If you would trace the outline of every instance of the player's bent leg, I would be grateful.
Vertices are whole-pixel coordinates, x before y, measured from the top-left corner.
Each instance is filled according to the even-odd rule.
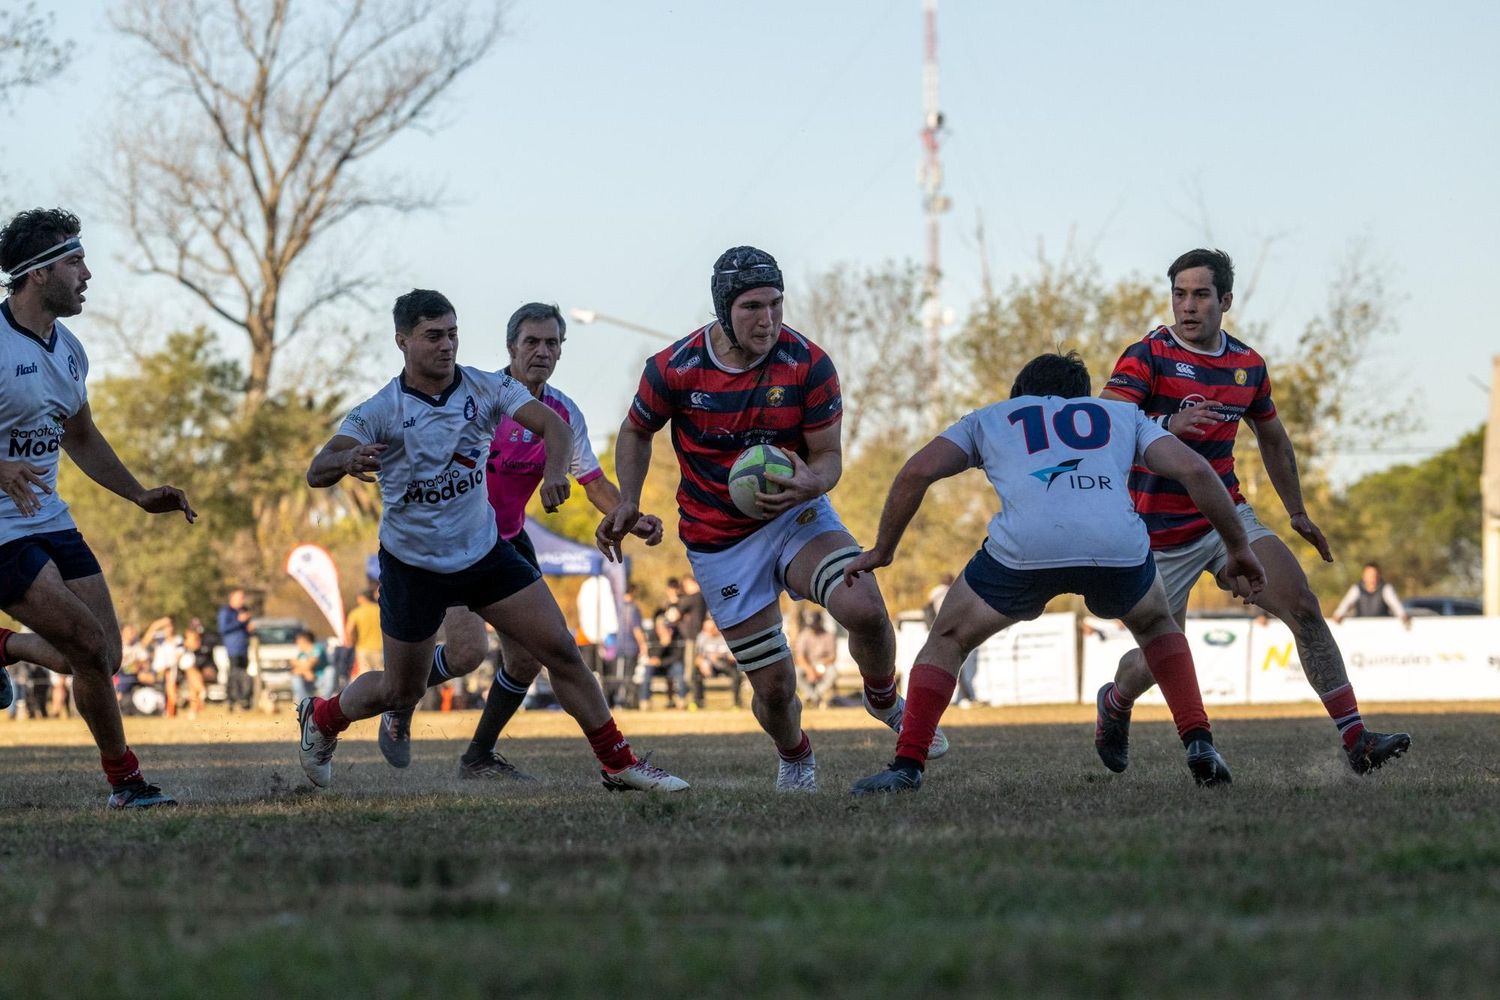
[[[109,594],[101,573],[64,582],[55,564],[47,563],[20,600],[5,610],[39,635],[66,660],[73,676],[73,698],[99,749],[103,771],[113,790],[107,804],[111,808],[139,808],[176,804],[174,799],[144,779],[136,756],[127,745],[112,678],[120,663],[119,631]]]
[[[862,551],[847,531],[829,531],[811,538],[794,556],[786,572],[786,582],[794,593],[804,595],[827,609],[832,617],[849,632],[849,651],[866,681],[883,688],[895,678],[895,636],[883,598],[873,574],[862,574],[851,587],[844,584],[842,577],[844,567]]]
[[[473,672],[482,663],[488,651],[488,641],[484,619],[461,605],[447,608],[443,621],[444,642],[434,648],[426,686],[430,688]],[[388,764],[399,769],[409,766],[411,758],[411,727],[415,706],[382,713],[378,730],[378,746]]]
[[[584,664],[550,589],[539,579],[519,591],[477,611],[506,637],[529,650],[535,658],[549,665],[554,692],[563,708],[578,722],[600,764],[603,783],[609,790],[684,791],[689,787],[685,781],[649,763],[649,756],[638,759],[616,725],[596,676]]]
[[[1338,730],[1351,769],[1362,776],[1403,755],[1412,745],[1408,733],[1379,733],[1366,729],[1339,649],[1322,614],[1320,606],[1294,556],[1279,539],[1273,537],[1256,539],[1251,546],[1266,570],[1266,586],[1256,603],[1283,622],[1292,631],[1304,672]]]
[[[1215,748],[1192,657],[1185,635],[1171,615],[1162,583],[1154,574],[1147,592],[1121,617],[1138,644],[1148,667],[1160,687],[1172,713],[1178,734],[1187,752],[1189,769],[1199,785],[1230,784],[1230,772]],[[1108,716],[1110,707],[1107,692],[1101,692],[1099,711],[1102,722],[1096,731],[1096,746],[1109,735]],[[1111,762],[1106,753],[1110,741],[1106,738],[1099,754],[1108,767]],[[1122,738],[1120,763],[1125,763],[1124,742]],[[1092,609],[1106,615],[1112,609]]]

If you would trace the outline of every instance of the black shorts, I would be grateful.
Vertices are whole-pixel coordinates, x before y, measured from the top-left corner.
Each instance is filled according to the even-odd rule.
[[[540,566],[534,545],[523,528],[515,537],[509,540],[510,544],[514,547],[519,555],[540,572]]]
[[[1028,621],[1037,618],[1050,600],[1061,594],[1070,593],[1082,595],[1090,611],[1101,618],[1116,619],[1128,613],[1147,593],[1157,576],[1154,560],[1149,552],[1144,563],[1131,567],[1082,566],[1027,570],[1018,570],[1003,566],[982,547],[965,567],[964,578],[970,588],[997,612],[1018,621]]]
[[[500,539],[488,554],[467,568],[451,573],[434,572],[406,564],[383,548],[379,550],[380,569],[380,615],[382,631],[393,638],[406,642],[422,642],[436,634],[449,607],[462,605],[476,611],[515,594],[542,578],[540,571],[523,557],[512,543]]]
[[[102,569],[83,537],[75,528],[23,536],[0,545],[0,607],[7,607],[20,601],[48,562],[55,563],[64,581],[101,574]]]

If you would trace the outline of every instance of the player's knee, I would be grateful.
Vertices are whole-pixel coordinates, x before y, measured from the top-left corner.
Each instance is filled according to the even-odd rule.
[[[755,688],[756,697],[760,700],[765,708],[773,712],[780,712],[790,709],[797,696],[796,675],[792,670],[769,672],[757,681]]]
[[[396,711],[414,707],[421,699],[426,691],[426,676],[397,679],[388,669],[383,676],[382,692],[385,711]]]
[[[443,657],[449,676],[460,677],[472,672],[482,664],[488,652],[487,641],[477,641],[466,638],[455,638],[444,643]]]
[[[74,673],[83,672],[109,677],[117,673],[121,665],[121,655],[112,650],[100,626],[95,623],[80,627],[64,643],[56,643]]]

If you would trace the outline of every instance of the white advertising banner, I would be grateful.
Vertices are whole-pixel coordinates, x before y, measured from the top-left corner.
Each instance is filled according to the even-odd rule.
[[[1078,699],[1077,678],[1076,615],[1072,613],[1043,614],[1035,621],[1019,623],[989,639],[980,647],[974,685],[978,701],[996,705],[1076,703]]]
[[[1188,619],[1185,628],[1205,704],[1238,704],[1248,701],[1248,671],[1250,652],[1251,622],[1247,619]],[[1084,621],[1082,702],[1091,702],[1100,687],[1114,678],[1121,656],[1137,646],[1131,634],[1116,621],[1105,621],[1091,617]],[[1159,688],[1154,687],[1138,700],[1145,704],[1165,704]]]
[[[338,571],[329,553],[318,545],[302,544],[294,548],[289,554],[286,565],[286,572],[302,586],[325,617],[342,645],[344,638],[344,608],[340,591]]]
[[[1410,630],[1391,618],[1349,619],[1341,625],[1330,624],[1333,637],[1341,651],[1347,672],[1360,702],[1390,700],[1500,700],[1500,617],[1413,617]],[[1306,680],[1291,631],[1274,619],[1268,625],[1255,627],[1251,642],[1250,699],[1256,703],[1318,700]]]

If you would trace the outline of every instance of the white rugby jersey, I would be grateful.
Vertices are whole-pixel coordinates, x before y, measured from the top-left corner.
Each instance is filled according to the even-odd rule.
[[[453,384],[436,398],[407,387],[400,375],[350,412],[337,432],[365,444],[386,444],[378,476],[384,508],[379,531],[381,546],[405,563],[435,572],[454,572],[473,565],[495,545],[499,535],[485,486],[486,461],[498,423],[534,399],[521,383],[503,374],[459,365]]]
[[[1144,561],[1149,550],[1148,531],[1131,503],[1128,475],[1150,444],[1168,435],[1132,403],[1087,397],[1073,398],[1027,396],[991,405],[966,415],[941,435],[964,450],[971,465],[982,468],[1002,501],[1002,510],[989,522],[986,548],[1001,564],[1014,569],[1039,569],[1078,566],[1132,567]]]
[[[17,325],[7,300],[0,304],[0,435],[5,439],[0,459],[13,462],[23,461],[45,469],[44,478],[52,493],[40,496],[41,510],[29,517],[23,517],[10,497],[0,492],[0,544],[31,534],[75,528],[68,506],[57,494],[57,478],[64,421],[78,413],[87,402],[85,383],[89,365],[80,341],[60,322],[54,322],[50,338],[43,340]]]

